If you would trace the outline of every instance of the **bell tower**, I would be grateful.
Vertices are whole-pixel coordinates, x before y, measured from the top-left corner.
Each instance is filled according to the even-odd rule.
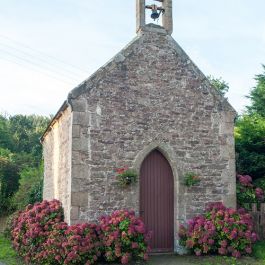
[[[152,13],[151,17],[155,20],[157,18],[161,15],[162,17],[162,26],[165,28],[169,35],[171,35],[173,31],[173,25],[172,4],[172,0],[153,0],[156,2],[160,2],[162,6],[152,5],[146,5],[146,1],[144,0],[136,0],[136,32],[138,33],[141,29],[145,27],[146,23],[146,10],[151,9]]]

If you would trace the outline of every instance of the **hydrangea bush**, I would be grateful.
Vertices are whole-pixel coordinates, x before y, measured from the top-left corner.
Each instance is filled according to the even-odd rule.
[[[261,188],[254,185],[252,181],[252,177],[248,175],[238,175],[237,178],[237,197],[238,205],[240,206],[244,206],[244,203],[250,203],[263,202],[264,200],[264,192]]]
[[[45,201],[35,204],[34,206],[30,205],[14,219],[12,225],[13,229],[11,234],[13,246],[17,250],[18,254],[24,258],[26,263],[32,263],[40,265],[45,264],[53,265],[68,264],[83,264],[90,265],[95,263],[100,255],[100,248],[101,244],[99,240],[97,231],[100,230],[96,224],[81,224],[69,226],[63,220],[63,211],[60,201],[54,200],[49,202]]]
[[[45,201],[28,206],[25,211],[20,212],[16,215],[11,223],[11,238],[13,246],[20,256],[23,257],[27,264],[50,265],[60,265],[67,264],[72,265],[76,264],[85,265],[91,265],[96,263],[99,258],[103,255],[107,261],[118,261],[125,265],[133,258],[147,260],[148,244],[147,246],[148,237],[143,222],[131,211],[115,211],[112,215],[101,217],[99,224],[87,223],[83,224],[69,225],[63,221],[63,209],[61,204],[57,199],[49,202]]]
[[[64,217],[63,214],[63,209],[60,202],[56,200],[50,202],[46,201],[32,205],[27,206],[26,210],[22,212],[13,220],[12,227],[11,237],[13,246],[20,256],[24,258],[27,263],[31,262],[35,262],[36,256],[38,253],[42,251],[42,247],[48,237],[53,229],[53,226],[58,223],[63,222]]]
[[[66,237],[66,242],[63,244],[64,250],[66,254],[64,264],[81,264],[90,265],[95,263],[101,255],[100,249],[101,247],[101,242],[99,241],[98,234],[99,227],[95,224],[90,224],[84,223],[86,224],[80,224],[69,226],[65,233]]]
[[[104,257],[108,262],[118,261],[123,264],[127,264],[132,259],[137,259],[148,260],[148,254],[149,249],[148,244],[149,235],[146,230],[144,224],[140,218],[136,217],[133,211],[120,210],[122,211],[116,211],[109,216],[105,216],[101,217],[100,221],[100,225],[101,231],[100,237],[103,244]]]
[[[64,259],[67,254],[64,249],[64,245],[67,241],[66,242],[65,231],[66,231],[68,227],[67,223],[61,222],[54,224],[47,238],[43,243],[42,246],[36,254],[35,252],[34,261],[37,264],[45,264],[58,265],[63,264]]]
[[[257,239],[257,235],[253,231],[253,225],[251,216],[242,209],[238,210],[227,208],[221,203],[213,203],[206,209],[206,213],[195,217],[188,222],[187,226],[180,225],[179,235],[182,246],[183,245],[192,251],[197,255],[210,254],[231,255],[237,258],[244,254],[251,254],[253,244]]]

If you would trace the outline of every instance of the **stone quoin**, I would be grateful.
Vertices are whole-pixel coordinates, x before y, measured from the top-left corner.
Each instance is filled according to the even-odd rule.
[[[213,88],[208,80],[171,36],[173,30],[172,9],[172,0],[156,1],[157,5],[164,9],[162,15],[162,26],[154,24],[145,24],[145,16],[153,11],[146,8],[145,0],[137,0],[137,21],[136,26],[137,36],[111,60],[81,84],[70,92],[66,100],[48,127],[42,138],[44,161],[44,199],[59,199],[63,204],[66,221],[71,224],[96,220],[99,216],[110,213],[117,209],[134,209],[155,231],[153,245],[157,252],[178,251],[178,230],[179,224],[199,213],[203,212],[207,203],[221,201],[227,206],[236,207],[235,157],[233,129],[236,112],[222,95]],[[121,187],[116,176],[115,169],[126,165],[139,173],[137,181],[127,187]],[[184,185],[184,175],[188,172],[195,172],[202,180],[191,188]],[[159,235],[166,234],[165,242],[158,241]]]

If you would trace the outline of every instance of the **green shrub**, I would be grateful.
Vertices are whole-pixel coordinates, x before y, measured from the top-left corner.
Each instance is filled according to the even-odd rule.
[[[253,256],[256,258],[261,259],[265,261],[265,241],[258,241],[253,247]]]
[[[261,188],[264,192],[265,190],[265,176],[261,178],[255,180],[254,183],[255,186]]]
[[[37,168],[27,168],[23,169],[20,173],[19,188],[17,192],[14,195],[12,199],[12,204],[15,209],[20,210],[24,208],[29,204],[33,204],[36,202],[41,202],[42,200],[43,175],[43,166],[42,164]]]
[[[264,140],[265,122],[265,118],[258,115],[244,115],[237,120],[235,131],[235,140],[236,154],[237,172],[242,175],[247,174],[251,175],[255,179],[260,178],[265,176],[265,155]]]
[[[11,200],[12,197],[14,193],[18,190],[19,184],[18,180],[19,178],[18,168],[15,163],[10,160],[9,159],[4,157],[0,157],[0,216],[2,215],[6,215],[12,211]]]

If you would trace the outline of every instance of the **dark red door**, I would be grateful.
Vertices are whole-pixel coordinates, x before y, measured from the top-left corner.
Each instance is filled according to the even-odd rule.
[[[152,250],[152,252],[172,252],[174,248],[174,180],[172,170],[167,160],[158,150],[154,150],[146,157],[142,164],[140,171],[140,214],[148,229],[152,231],[152,237],[150,242]]]

